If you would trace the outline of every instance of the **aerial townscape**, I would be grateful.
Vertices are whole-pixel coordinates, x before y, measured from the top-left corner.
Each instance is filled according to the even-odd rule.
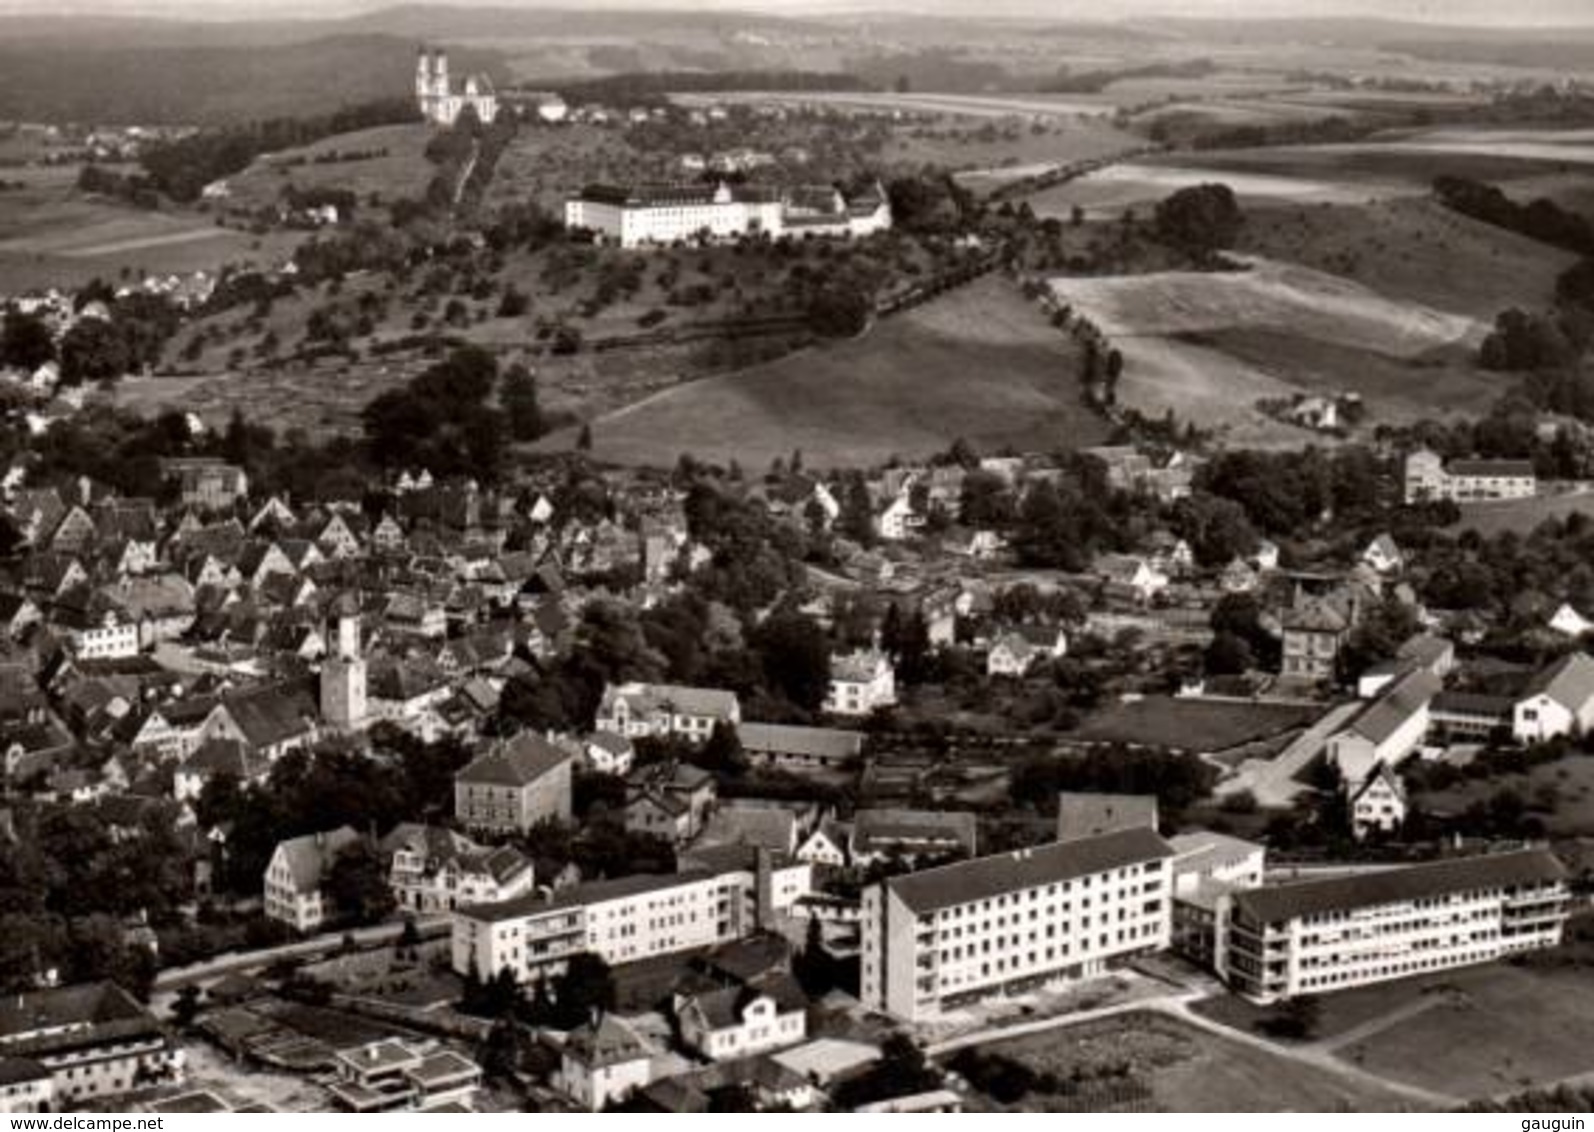
[[[861,6],[461,5],[220,13],[194,2],[116,16],[5,8],[0,29],[0,1113],[787,1112],[1589,1112],[1594,1095],[1594,11],[1530,0],[1517,28],[1393,0],[1380,20],[1333,3],[1241,23],[1228,3],[1169,20],[1138,0],[1075,17],[1046,4]]]

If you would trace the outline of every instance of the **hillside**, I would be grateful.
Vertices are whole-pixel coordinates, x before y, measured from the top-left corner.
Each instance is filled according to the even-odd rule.
[[[1063,300],[1090,317],[1122,350],[1127,363],[1119,387],[1120,402],[1153,416],[1168,411],[1219,433],[1226,442],[1272,446],[1304,444],[1313,434],[1262,415],[1255,407],[1257,400],[1287,398],[1296,393],[1360,393],[1373,424],[1462,411],[1483,412],[1498,393],[1498,383],[1471,365],[1480,325],[1467,317],[1391,297],[1350,280],[1290,263],[1257,259],[1249,271],[1219,274],[1165,272],[1140,276],[1053,280],[1053,288]]]
[[[1479,319],[1490,319],[1506,306],[1543,306],[1551,301],[1556,277],[1576,259],[1572,255],[1447,210],[1429,198],[1392,200],[1365,204],[1280,207],[1251,210],[1238,245],[1245,252],[1338,274],[1388,296]]]
[[[387,35],[343,35],[296,43],[243,47],[201,46],[87,47],[53,41],[18,43],[0,33],[0,120],[93,122],[103,124],[214,124],[275,117],[313,116],[347,105],[406,95],[411,90],[415,51],[414,40]],[[456,70],[485,70],[499,78],[507,74],[497,52],[474,48],[455,51],[450,59]]]
[[[1102,441],[1107,426],[1081,404],[1072,346],[1006,281],[991,277],[876,326],[865,337],[804,351],[740,373],[691,382],[600,418],[592,426],[596,457],[624,464],[672,465],[681,453],[758,469],[800,448],[809,467],[859,465],[932,454],[962,436],[983,449],[1079,447]],[[568,448],[569,433],[545,441],[547,448]]]

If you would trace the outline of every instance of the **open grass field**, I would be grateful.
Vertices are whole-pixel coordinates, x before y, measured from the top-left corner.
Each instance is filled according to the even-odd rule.
[[[1482,331],[1474,320],[1415,303],[1394,301],[1367,287],[1339,276],[1273,260],[1251,259],[1249,270],[1229,273],[1164,272],[1134,276],[1053,279],[1052,287],[1061,299],[1090,317],[1122,351],[1127,363],[1118,389],[1121,402],[1155,416],[1167,411],[1219,432],[1225,440],[1263,445],[1299,443],[1311,434],[1270,419],[1252,408],[1259,399],[1286,397],[1295,393],[1361,392],[1375,422],[1487,403],[1489,392],[1467,361]],[[1436,385],[1448,395],[1435,397]]]
[[[901,129],[894,132],[880,155],[887,164],[936,165],[959,171],[958,182],[973,192],[986,192],[1013,178],[1033,175],[1055,166],[1102,157],[1143,146],[1145,141],[1105,122],[1092,118],[1017,125],[991,137],[982,130]]]
[[[990,277],[875,326],[864,337],[799,352],[763,366],[674,388],[597,420],[592,427],[596,456],[619,463],[671,466],[681,453],[759,468],[800,448],[809,467],[864,465],[941,451],[960,435],[984,449],[1076,447],[1099,443],[1107,426],[1081,403],[1072,344],[1007,282]],[[569,436],[554,436],[546,444],[567,447]]]
[[[78,286],[95,276],[114,279],[128,275],[215,271],[227,263],[274,264],[287,256],[301,236],[283,232],[259,238],[234,229],[218,227],[210,218],[189,210],[143,210],[112,200],[81,194],[75,187],[78,171],[70,166],[6,172],[5,179],[26,181],[26,188],[0,191],[0,293],[53,286]]]
[[[376,193],[386,200],[421,197],[436,168],[424,158],[424,150],[434,131],[424,124],[401,124],[343,133],[312,144],[261,156],[246,171],[226,180],[230,191],[227,206],[253,209],[278,203],[283,189],[290,185],[301,189],[324,188],[352,190],[363,202]],[[357,160],[325,160],[337,154],[372,154]]]
[[[1039,94],[1003,95],[991,94],[796,91],[768,91],[764,92],[718,92],[711,94],[678,93],[671,99],[685,106],[715,103],[734,103],[821,107],[845,111],[985,119],[1010,117],[1017,115],[1033,117],[1110,116],[1119,102],[1109,95]]]
[[[377,395],[402,384],[418,370],[419,366],[364,365],[346,368],[293,368],[243,373],[219,372],[208,376],[129,378],[119,383],[109,395],[115,405],[144,416],[154,416],[169,408],[194,412],[211,427],[224,428],[236,408],[248,420],[268,423],[281,434],[296,428],[321,439],[334,434],[358,434],[361,409]]]
[[[1338,1046],[1336,1056],[1390,1079],[1469,1099],[1543,1086],[1594,1070],[1594,981],[1581,969],[1537,970],[1497,964],[1432,977],[1432,982],[1451,988],[1438,1004],[1397,1021],[1394,1025]],[[1375,998],[1390,1007],[1421,988],[1393,984],[1351,992]]]
[[[1577,513],[1594,515],[1594,494],[1580,492],[1536,497],[1528,499],[1464,504],[1461,508],[1461,520],[1452,528],[1457,531],[1473,529],[1488,538],[1507,531],[1525,535],[1550,518],[1560,520]]]
[[[1091,715],[1072,737],[1078,740],[1121,743],[1205,753],[1219,751],[1290,732],[1306,726],[1318,713],[1309,708],[1263,703],[1238,703],[1165,697],[1148,697],[1139,701],[1111,705]]]
[[[1488,321],[1512,304],[1538,308],[1552,302],[1556,277],[1576,260],[1571,254],[1462,216],[1427,198],[1400,198],[1366,204],[1280,205],[1249,209],[1238,245],[1241,251],[1340,275],[1392,299],[1423,304],[1438,310]]]
[[[1245,204],[1358,204],[1427,195],[1436,176],[1455,175],[1498,183],[1510,193],[1513,182],[1583,170],[1594,161],[1594,140],[1587,131],[1435,129],[1384,133],[1364,142],[1154,155],[1112,167],[1036,195],[1030,202],[1039,216],[1065,216],[1076,204],[1095,217],[1114,217],[1131,208],[1143,211],[1177,189],[1215,180],[1230,185]],[[1269,99],[1196,106],[1187,111],[1215,117],[1224,125],[1266,124],[1314,112],[1311,106]],[[1176,106],[1157,113],[1178,113]]]
[[[1392,1111],[1411,1107],[1401,1097],[1384,1089],[1337,1076],[1332,1070],[1303,1063],[1200,1030],[1181,1021],[1149,1013],[1136,1013],[981,1047],[987,1052],[1009,1056],[1040,1072],[1051,1072],[1065,1079],[1076,1073],[1089,1075],[1111,1065],[1129,1068],[1123,1083],[1107,1082],[1099,1088],[1087,1085],[1079,1100],[1087,1102],[1081,1111]],[[1067,1111],[1075,1098],[1030,1095],[1012,1111]],[[988,1101],[989,1111],[1001,1111],[1003,1107]]]
[[[1532,768],[1528,773],[1492,776],[1486,779],[1470,780],[1444,791],[1423,793],[1418,800],[1425,811],[1438,814],[1460,813],[1475,802],[1486,802],[1502,790],[1512,790],[1525,800],[1553,836],[1594,836],[1594,758],[1576,756]]]

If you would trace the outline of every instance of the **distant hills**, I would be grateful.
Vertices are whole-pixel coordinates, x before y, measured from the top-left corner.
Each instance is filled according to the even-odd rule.
[[[497,79],[580,80],[628,70],[829,70],[798,52],[750,45],[761,40],[799,40],[817,52],[841,53],[855,69],[878,57],[890,75],[863,75],[869,81],[890,81],[924,60],[946,55],[931,73],[909,76],[917,89],[931,89],[953,63],[972,72],[953,89],[1000,85],[1002,67],[985,59],[956,58],[957,50],[981,43],[1011,42],[1017,34],[1117,53],[1143,41],[1176,39],[1191,44],[1321,43],[1360,49],[1384,48],[1427,59],[1594,71],[1594,28],[1500,30],[1364,19],[1230,20],[1184,19],[1113,23],[1068,19],[917,16],[891,11],[797,17],[733,11],[719,6],[666,9],[477,7],[418,3],[347,15],[349,5],[330,0],[333,17],[220,20],[73,15],[99,0],[64,0],[66,14],[0,15],[0,120],[216,124],[254,118],[319,114],[346,104],[403,95],[408,91],[414,47],[420,41],[448,43],[460,69],[485,70]]]

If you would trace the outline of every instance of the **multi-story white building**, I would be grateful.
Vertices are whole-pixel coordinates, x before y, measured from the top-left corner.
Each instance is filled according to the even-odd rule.
[[[533,888],[534,872],[532,861],[513,846],[484,847],[451,830],[404,822],[383,840],[380,850],[390,859],[389,880],[398,908],[425,914],[445,912],[461,906],[499,902],[523,896]]]
[[[1420,449],[1408,455],[1405,465],[1405,500],[1408,504],[1438,500],[1469,501],[1531,498],[1537,494],[1536,472],[1530,460],[1457,460],[1447,463],[1437,454],[1427,449]]]
[[[579,885],[550,898],[538,895],[502,903],[460,908],[453,914],[452,961],[455,971],[465,975],[473,968],[485,978],[508,968],[520,982],[560,971],[575,954],[594,953],[613,965],[729,942],[746,936],[811,888],[808,864],[766,859],[767,866],[706,868],[665,875],[637,875]]]
[[[107,1110],[118,1106],[94,1103],[156,1083],[178,1079],[182,1068],[181,1058],[152,1014],[114,983],[100,982],[18,993],[0,998],[0,1064],[10,1067],[0,1074],[0,1112],[44,1111],[41,1106]]]
[[[814,236],[858,238],[891,228],[891,206],[880,187],[849,200],[832,188],[787,190],[718,183],[626,187],[607,185],[591,185],[565,202],[565,224],[568,229],[590,231],[605,241],[627,248],[699,239],[726,240],[744,236]]]
[[[335,909],[324,890],[324,885],[336,856],[359,840],[358,834],[346,825],[333,831],[311,834],[283,841],[278,844],[269,863],[263,882],[264,914],[301,932],[310,932],[320,927]]]
[[[878,650],[865,650],[847,655],[833,655],[830,660],[830,686],[822,708],[828,713],[855,716],[868,715],[878,708],[894,705],[897,701],[894,668],[888,656]]]
[[[1492,960],[1559,943],[1567,913],[1567,870],[1546,850],[1523,850],[1231,892],[1216,900],[1214,967],[1239,994],[1258,1002],[1338,990]]]
[[[864,891],[861,926],[861,998],[866,1006],[910,1020],[924,1019],[950,1007],[1055,980],[1098,974],[1113,960],[1169,946],[1173,848],[1153,830],[1141,828],[996,855],[891,878]]]

